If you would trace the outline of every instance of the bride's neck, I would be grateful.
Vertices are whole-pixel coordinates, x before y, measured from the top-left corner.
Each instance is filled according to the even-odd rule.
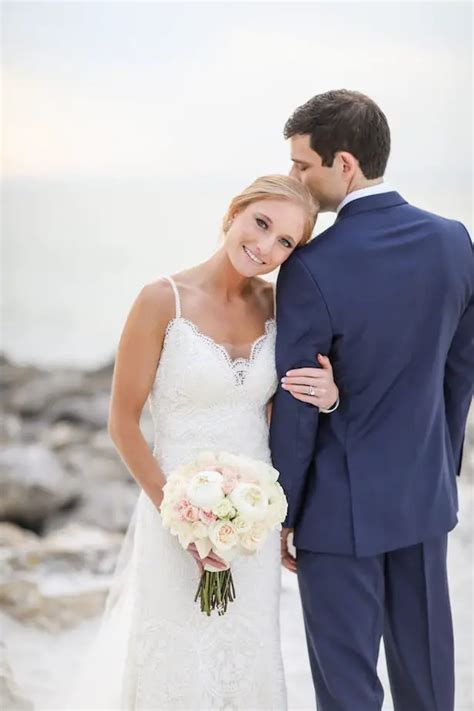
[[[230,301],[236,298],[241,298],[251,287],[251,279],[242,275],[236,271],[228,257],[226,250],[222,247],[208,260],[202,264],[201,274],[203,283],[207,289],[219,294],[223,298]]]

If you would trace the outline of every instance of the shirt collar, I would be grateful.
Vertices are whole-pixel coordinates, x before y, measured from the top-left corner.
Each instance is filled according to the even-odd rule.
[[[346,196],[339,205],[336,211],[338,214],[342,208],[350,202],[365,197],[393,191],[386,183],[382,182],[382,183],[368,187],[353,191]]]

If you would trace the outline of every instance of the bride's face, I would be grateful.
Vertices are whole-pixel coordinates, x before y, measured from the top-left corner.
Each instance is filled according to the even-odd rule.
[[[301,240],[304,232],[305,218],[304,209],[296,203],[280,199],[266,199],[252,203],[232,217],[232,223],[226,234],[226,247],[228,256],[235,269],[244,276],[249,277],[267,274],[277,268],[290,256]]]

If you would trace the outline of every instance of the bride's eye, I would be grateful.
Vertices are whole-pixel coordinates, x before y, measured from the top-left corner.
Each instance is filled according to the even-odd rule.
[[[292,248],[293,246],[291,242],[285,238],[283,238],[282,237],[281,242],[286,248]]]
[[[263,229],[268,229],[268,225],[266,221],[264,219],[257,217],[256,220],[257,225]]]

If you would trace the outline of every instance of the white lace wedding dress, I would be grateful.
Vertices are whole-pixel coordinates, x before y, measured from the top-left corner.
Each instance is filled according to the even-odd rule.
[[[170,533],[162,527],[160,514],[145,494],[141,492],[123,548],[115,582],[107,604],[99,637],[88,663],[88,678],[82,678],[75,703],[68,708],[150,711],[168,710],[283,711],[286,707],[286,694],[280,646],[279,613],[280,577],[279,534],[275,531],[258,554],[233,561],[232,568],[237,596],[223,617],[202,615],[194,597],[200,575],[195,562]],[[202,450],[224,450],[270,461],[266,405],[277,387],[274,357],[276,326],[274,320],[267,321],[264,334],[252,344],[246,358],[231,358],[228,350],[200,332],[196,326],[181,315],[179,292],[173,280],[168,278],[176,296],[176,317],[169,322],[150,401],[155,431],[154,454],[166,475],[181,464],[191,461]]]

